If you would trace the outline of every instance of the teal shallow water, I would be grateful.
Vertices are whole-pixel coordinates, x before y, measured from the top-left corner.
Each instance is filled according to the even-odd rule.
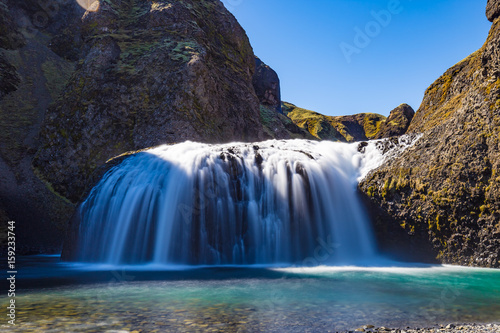
[[[232,268],[228,267],[173,270],[145,267],[141,269],[62,265],[40,257],[26,260],[18,278],[17,309],[17,324],[14,331],[32,332],[117,332],[195,332],[199,331],[238,332],[272,331],[279,332],[318,332],[350,330],[365,324],[394,327],[425,326],[455,322],[500,322],[500,270],[426,266],[393,268],[331,267],[280,269],[260,268]],[[0,300],[3,309],[8,304],[4,291]],[[6,331],[12,328],[1,327]]]

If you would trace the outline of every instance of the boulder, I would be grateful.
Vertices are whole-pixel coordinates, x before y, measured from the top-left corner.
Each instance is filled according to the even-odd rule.
[[[376,139],[387,138],[395,136],[400,136],[406,133],[409,126],[415,114],[415,112],[412,107],[407,104],[402,104],[391,111],[389,116],[381,126],[379,132],[373,137]]]

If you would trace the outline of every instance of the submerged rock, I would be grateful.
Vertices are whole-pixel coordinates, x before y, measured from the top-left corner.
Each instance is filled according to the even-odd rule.
[[[11,92],[16,91],[20,82],[20,78],[15,67],[7,61],[7,59],[0,52],[0,100],[6,95]]]

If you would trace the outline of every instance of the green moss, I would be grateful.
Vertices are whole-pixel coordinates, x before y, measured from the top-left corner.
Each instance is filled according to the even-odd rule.
[[[68,199],[56,191],[55,190],[50,182],[45,179],[42,174],[38,169],[33,167],[33,171],[35,175],[39,180],[43,182],[47,189],[56,196],[68,204],[73,205],[73,203]]]
[[[281,133],[286,132],[290,138],[295,139],[315,139],[307,131],[303,131],[289,130],[290,126],[295,126],[291,119],[283,115],[278,113],[273,109],[271,109],[263,105],[260,105],[260,116],[263,127],[266,134],[273,138],[276,138],[276,132],[278,129]]]
[[[481,205],[479,209],[480,209],[480,213],[479,215],[480,217],[486,213],[488,213],[489,210],[487,205]]]
[[[386,118],[381,115],[370,113],[359,114],[351,116],[340,116],[336,117],[323,115],[316,112],[298,107],[290,103],[284,102],[282,105],[282,110],[295,124],[309,132],[318,139],[351,142],[375,138]]]
[[[374,195],[374,187],[372,186],[370,186],[367,191],[367,195],[370,197],[373,197]]]
[[[489,84],[488,85],[485,90],[486,94],[489,95],[490,95],[493,89],[496,90],[500,90],[500,78],[497,79],[497,80]]]
[[[443,81],[441,85],[441,96],[440,103],[444,103],[448,97],[450,88],[453,81],[453,77],[447,74],[445,74],[442,78]]]
[[[387,179],[386,180],[382,188],[381,194],[384,199],[385,199],[389,191],[390,186],[391,178]]]
[[[54,59],[50,59],[41,64],[41,68],[46,81],[47,90],[48,90],[51,96],[52,100],[56,100],[64,88],[74,70],[74,65],[71,63],[60,59],[56,60]]]
[[[60,130],[60,134],[66,139],[70,138],[69,137],[65,129],[61,128]]]
[[[374,114],[368,113],[370,114],[365,114],[365,116],[363,120],[363,128],[365,132],[366,138],[370,139],[374,138],[380,131],[382,124],[385,122],[386,118],[382,116],[375,114]]]
[[[177,42],[177,45],[173,49],[171,52],[170,56],[172,60],[186,62],[190,61],[193,57],[199,54],[199,46],[197,43],[190,41],[183,41],[181,42]]]

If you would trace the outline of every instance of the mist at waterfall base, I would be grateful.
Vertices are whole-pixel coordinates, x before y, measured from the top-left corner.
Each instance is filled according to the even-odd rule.
[[[293,140],[289,141],[271,141],[255,144],[236,143],[224,145],[211,145],[189,142],[171,146],[163,146],[133,155],[107,173],[79,209],[78,244],[69,258],[75,261],[108,264],[219,265],[336,265],[370,263],[377,259],[371,227],[356,193],[357,180],[382,161],[384,157],[374,142],[360,149],[359,144],[349,144]]]

